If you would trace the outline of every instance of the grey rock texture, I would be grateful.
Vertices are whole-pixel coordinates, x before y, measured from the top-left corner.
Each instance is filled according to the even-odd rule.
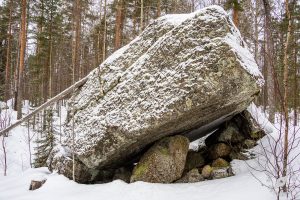
[[[164,138],[152,146],[142,157],[134,169],[131,178],[130,182],[140,181],[156,183],[171,183],[174,181],[179,179],[182,175],[184,168],[188,151],[189,144],[189,140],[183,136],[178,135],[176,136]]]
[[[216,143],[220,143],[221,142],[229,144],[234,144],[243,142],[243,140],[245,140],[244,134],[240,132],[238,127],[231,121],[228,123],[224,123],[226,124],[214,133],[207,137],[205,141],[206,146],[210,146]]]
[[[98,67],[88,75],[88,81],[72,96],[70,103],[74,106],[75,114],[69,111],[68,118],[64,131],[65,135],[62,146],[69,147],[72,142],[72,117],[75,122],[75,149],[76,159],[90,170],[102,169],[114,166],[118,167],[148,145],[166,136],[187,132],[205,125],[220,118],[237,114],[244,110],[258,93],[263,80],[253,57],[250,53],[230,18],[222,8],[216,6],[212,6],[188,15],[167,16],[160,18],[149,25],[141,35],[129,44],[116,52]],[[55,160],[51,168],[56,169],[65,165]]]
[[[212,179],[217,179],[229,177],[234,175],[232,171],[232,169],[229,165],[229,167],[221,168],[214,168],[211,174]]]

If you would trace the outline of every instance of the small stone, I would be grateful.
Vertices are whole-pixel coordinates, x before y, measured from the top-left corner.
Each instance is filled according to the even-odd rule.
[[[40,188],[46,181],[46,179],[40,181],[32,180],[30,185],[29,190],[35,190]]]
[[[234,175],[232,171],[232,169],[229,165],[229,167],[219,168],[213,168],[211,175],[212,179],[217,179],[229,177]]]
[[[197,168],[194,168],[185,175],[180,179],[175,182],[178,183],[193,183],[202,181],[206,180],[204,178],[199,172]]]
[[[214,145],[209,148],[209,155],[210,159],[214,160],[221,157],[225,157],[229,156],[229,155],[231,151],[231,147],[228,145],[224,143],[219,143]]]
[[[243,142],[243,147],[247,149],[250,149],[256,146],[256,141],[255,140],[247,139]]]
[[[217,158],[219,159],[214,160],[212,164],[212,167],[215,168],[221,168],[228,167],[230,164],[225,160],[221,158]]]
[[[213,170],[211,166],[209,165],[205,165],[203,168],[201,173],[204,178],[210,178],[212,171]]]
[[[244,154],[240,152],[234,151],[232,151],[229,156],[230,159],[233,160],[235,159],[240,160],[248,160],[248,157]]]

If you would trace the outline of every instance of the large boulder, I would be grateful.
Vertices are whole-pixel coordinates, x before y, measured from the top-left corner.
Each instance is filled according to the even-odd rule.
[[[156,183],[170,183],[180,178],[184,170],[189,145],[189,141],[186,137],[178,135],[179,136],[168,137],[163,139],[159,141],[153,146],[143,155],[141,159],[135,167],[132,174],[130,182],[140,181]]]
[[[213,128],[228,118],[244,110],[258,93],[263,80],[253,57],[250,53],[230,18],[222,8],[217,6],[212,6],[191,14],[179,15],[168,15],[158,19],[148,26],[143,33],[129,44],[117,51],[88,75],[88,81],[72,96],[70,103],[76,112],[69,112],[64,132],[63,145],[70,146],[72,139],[72,118],[74,118],[75,126],[75,157],[89,169],[103,169],[111,167],[120,167],[121,163],[130,159],[149,144],[169,135],[188,132],[201,127]],[[208,130],[204,129],[198,137],[206,134]],[[53,168],[58,168],[54,164]]]

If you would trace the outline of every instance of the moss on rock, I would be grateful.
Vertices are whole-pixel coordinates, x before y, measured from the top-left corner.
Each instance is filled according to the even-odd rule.
[[[215,168],[221,168],[230,166],[230,165],[225,159],[219,158],[215,160],[212,162],[212,167]]]
[[[152,146],[142,157],[139,162],[134,168],[131,178],[131,182],[140,181],[158,183],[170,183],[180,178],[182,175],[184,168],[189,145],[189,141],[186,137],[177,135],[179,136],[167,137],[159,141]]]

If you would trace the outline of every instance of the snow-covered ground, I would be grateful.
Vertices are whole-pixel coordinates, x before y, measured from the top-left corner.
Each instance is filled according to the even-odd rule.
[[[206,181],[197,183],[179,184],[155,184],[140,182],[129,184],[118,180],[110,183],[104,184],[85,185],[76,183],[56,173],[50,173],[47,168],[43,168],[31,169],[30,166],[28,144],[27,136],[28,130],[26,126],[19,126],[12,131],[6,139],[6,145],[8,153],[8,172],[7,176],[3,176],[3,166],[0,161],[0,200],[52,200],[56,199],[73,200],[85,200],[106,199],[115,200],[119,199],[126,200],[138,200],[145,199],[158,200],[162,199],[179,200],[186,200],[184,199],[195,200],[272,200],[276,198],[275,194],[265,187],[252,176],[254,175],[265,184],[268,184],[268,180],[265,174],[254,170],[250,166],[256,166],[257,159],[246,161],[235,160],[231,163],[235,172],[235,176],[223,179]],[[249,110],[270,135],[276,135],[276,129],[265,117],[261,110],[252,104],[249,108]],[[33,191],[29,191],[29,185],[31,180],[40,180],[47,179],[46,183],[40,189]],[[10,108],[7,112],[11,113],[12,119],[14,122],[16,115]],[[0,160],[3,161],[3,153],[0,145]],[[27,112],[29,108],[27,104],[23,112]],[[259,151],[259,147],[257,147],[252,151]]]
[[[149,200],[147,199],[156,200],[160,199],[163,200],[167,199],[174,200],[183,200],[187,199],[192,200],[255,200],[273,200],[274,196],[267,189],[263,187],[248,173],[245,165],[241,161],[234,164],[241,166],[243,165],[244,170],[240,171],[238,175],[224,179],[203,182],[190,184],[155,184],[139,182],[128,184],[121,181],[115,181],[107,184],[89,185],[81,185],[69,180],[62,175],[54,174],[49,174],[46,168],[34,169],[30,169],[21,174],[10,177],[1,178],[0,183],[0,199],[6,200],[52,200],[56,199],[71,200],[93,200],[98,199],[121,200]],[[33,191],[28,190],[30,181],[33,177],[44,175],[47,179],[47,182],[40,189]]]

